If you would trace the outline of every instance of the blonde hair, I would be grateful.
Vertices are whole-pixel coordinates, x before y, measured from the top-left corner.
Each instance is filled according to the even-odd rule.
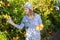
[[[29,13],[34,15],[34,12],[30,9],[29,8]]]

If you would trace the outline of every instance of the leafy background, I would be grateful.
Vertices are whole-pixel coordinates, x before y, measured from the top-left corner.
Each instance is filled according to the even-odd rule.
[[[41,1],[43,0],[0,0],[0,33],[1,37],[0,35],[1,39],[0,37],[1,40],[25,40],[25,36],[26,32],[25,31],[25,27],[21,30],[14,27],[10,24],[7,22],[7,18],[10,16],[11,16],[14,22],[14,23],[19,24],[20,24],[23,17],[24,15],[25,17],[25,13],[23,8],[25,3],[29,1],[29,3],[30,1],[32,5],[35,13],[39,14],[41,16],[43,24],[44,24],[44,28],[41,32],[42,39],[40,40],[50,40],[53,34],[56,33],[56,32],[60,27],[59,23],[60,25],[60,12],[58,11],[60,11],[59,7],[60,9],[60,4],[59,0],[48,0],[50,1],[46,0]],[[2,38],[3,35],[3,39]]]

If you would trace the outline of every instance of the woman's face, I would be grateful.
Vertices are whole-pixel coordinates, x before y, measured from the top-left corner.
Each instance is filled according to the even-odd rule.
[[[27,16],[29,13],[29,9],[28,8],[24,8],[24,10]]]

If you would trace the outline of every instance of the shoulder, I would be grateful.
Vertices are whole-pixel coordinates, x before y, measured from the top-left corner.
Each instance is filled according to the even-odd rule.
[[[27,16],[24,16],[22,20],[24,22],[26,22],[27,18]]]
[[[40,15],[36,13],[35,14],[36,17],[40,17]]]
[[[22,18],[25,20],[26,19],[26,15]]]

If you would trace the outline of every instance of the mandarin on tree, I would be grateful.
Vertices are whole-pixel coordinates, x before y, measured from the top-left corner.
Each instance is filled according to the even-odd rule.
[[[8,3],[7,6],[10,6],[10,3]]]
[[[8,16],[7,14],[2,16],[5,18],[7,19],[11,16]]]
[[[1,2],[2,5],[5,6],[5,2]]]
[[[38,6],[43,6],[42,2],[41,4],[40,2]]]

